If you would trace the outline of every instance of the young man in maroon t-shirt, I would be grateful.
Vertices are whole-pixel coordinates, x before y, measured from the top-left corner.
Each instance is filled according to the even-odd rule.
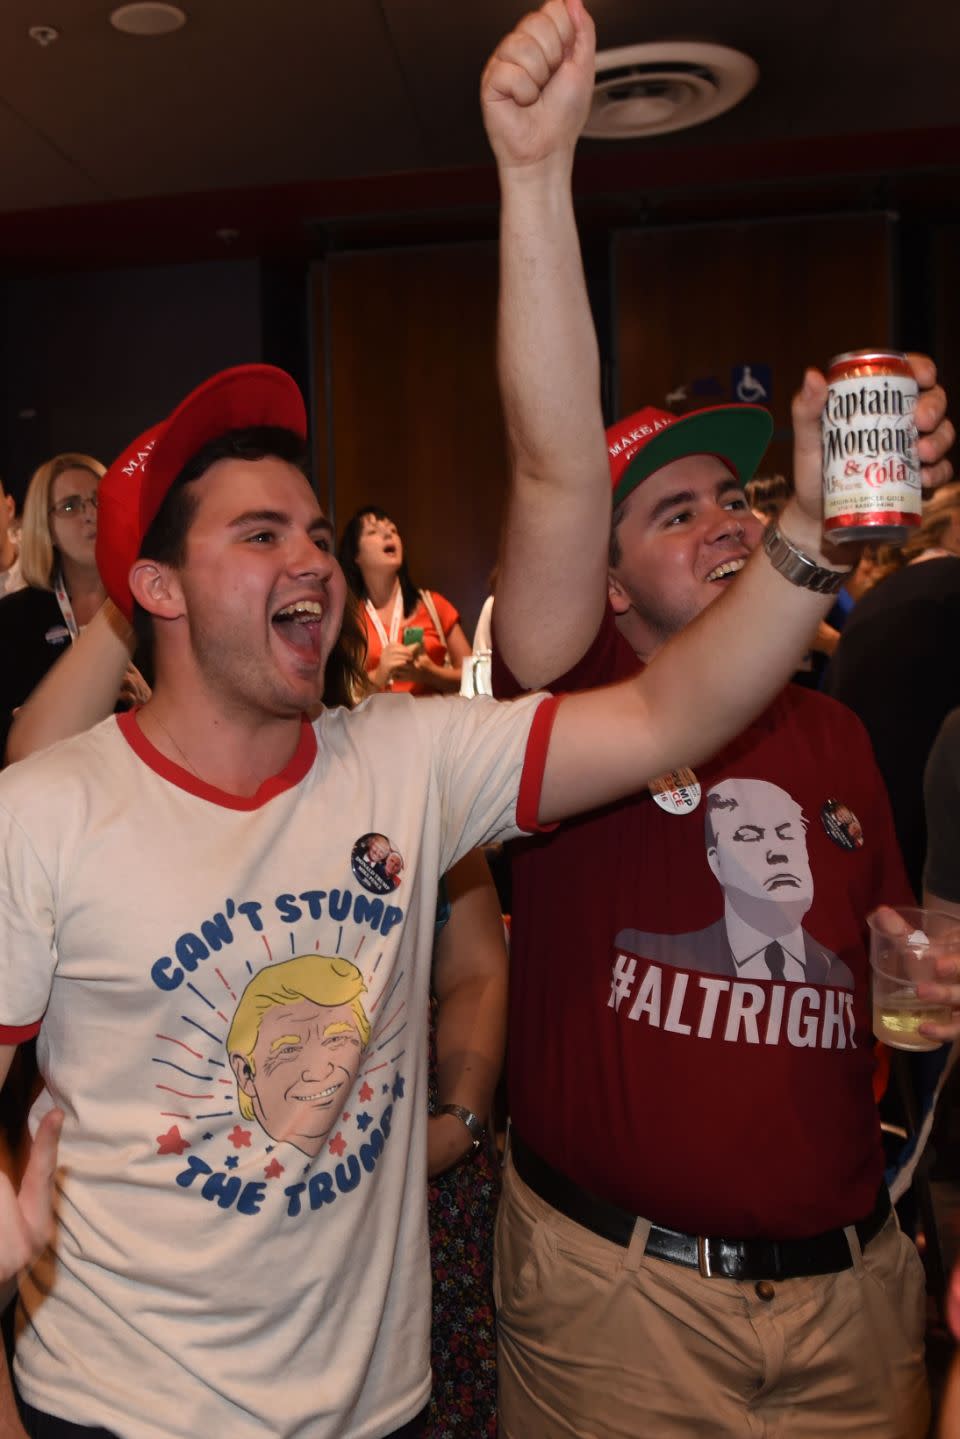
[[[501,1429],[504,1439],[603,1439],[638,1434],[922,1435],[928,1414],[923,1367],[923,1273],[915,1250],[890,1216],[873,1094],[865,915],[879,904],[910,899],[884,793],[863,728],[843,707],[793,688],[713,761],[664,776],[646,791],[519,846],[514,869],[509,1084],[513,1130],[498,1237]],[[609,477],[597,473],[591,441],[600,423],[598,359],[577,242],[569,180],[574,146],[591,100],[593,32],[580,0],[551,0],[502,44],[484,76],[483,105],[503,187],[500,367],[515,471],[494,612],[494,692],[594,687],[637,672],[731,583],[765,534],[741,494],[769,440],[771,417],[754,406],[725,406],[681,418],[648,408],[608,430]],[[764,541],[771,559],[793,582],[828,589],[829,575],[794,558],[810,541],[792,504]],[[945,477],[938,461],[953,433],[944,425],[920,446],[930,483]],[[921,428],[933,429],[943,415],[943,393],[931,391],[917,409]],[[808,372],[794,415],[823,393],[823,377]],[[742,650],[717,653],[716,665],[738,667],[751,642],[744,633]],[[795,472],[820,461],[798,434]],[[834,822],[840,806],[857,817],[857,838]],[[920,385],[933,386],[933,365],[917,363]]]

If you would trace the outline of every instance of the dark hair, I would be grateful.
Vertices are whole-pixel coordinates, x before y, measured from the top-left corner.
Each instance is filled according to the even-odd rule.
[[[794,492],[793,484],[786,476],[779,474],[765,476],[755,476],[746,482],[744,491],[749,508],[762,514],[766,520],[777,519]]]
[[[338,558],[349,587],[361,603],[369,597],[357,559],[363,522],[368,516],[380,522],[384,520],[395,523],[390,515],[379,506],[365,505],[356,511],[344,528],[339,545]],[[405,558],[400,567],[398,576],[403,598],[404,615],[410,616],[416,609],[420,598],[418,589],[410,576]]]
[[[305,454],[302,439],[292,431],[276,427],[263,426],[232,430],[210,441],[188,461],[170,487],[141,543],[139,555],[179,570],[185,564],[188,533],[198,508],[198,497],[192,486],[220,459],[238,459],[250,462],[274,457],[295,466],[306,476]],[[366,636],[356,603],[348,593],[340,635],[325,667],[324,700],[327,704],[353,706],[370,691],[365,670]],[[152,663],[154,628],[152,616],[135,602],[133,620],[138,646]]]

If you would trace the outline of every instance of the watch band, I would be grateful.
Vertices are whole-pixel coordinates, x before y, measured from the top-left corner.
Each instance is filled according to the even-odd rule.
[[[764,530],[763,548],[774,568],[791,583],[824,594],[835,594],[841,589],[845,581],[852,572],[852,567],[839,571],[820,566],[783,535],[776,523],[772,522]]]
[[[455,1104],[447,1104],[440,1107],[438,1113],[443,1114],[449,1114],[461,1121],[465,1126],[470,1134],[472,1141],[472,1153],[476,1153],[480,1146],[485,1133],[485,1127],[477,1115],[465,1107]]]

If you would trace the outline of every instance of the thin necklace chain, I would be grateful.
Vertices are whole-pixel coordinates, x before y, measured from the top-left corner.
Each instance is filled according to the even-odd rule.
[[[155,713],[151,713],[151,720],[158,725],[183,760],[190,772],[203,783],[207,783],[200,774],[175,738],[160,718]]]

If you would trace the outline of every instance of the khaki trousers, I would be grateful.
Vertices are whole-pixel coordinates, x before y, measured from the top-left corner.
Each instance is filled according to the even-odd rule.
[[[701,1277],[699,1272],[644,1256],[649,1221],[638,1220],[629,1250],[607,1241],[555,1211],[521,1182],[508,1158],[497,1228],[495,1274],[498,1326],[500,1439],[662,1439],[666,1436],[747,1436],[751,1439],[826,1439],[923,1439],[930,1415],[924,1367],[925,1287],[922,1265],[913,1243],[902,1234],[893,1215],[862,1253],[854,1229],[847,1230],[854,1266],[840,1273],[764,1284]]]

